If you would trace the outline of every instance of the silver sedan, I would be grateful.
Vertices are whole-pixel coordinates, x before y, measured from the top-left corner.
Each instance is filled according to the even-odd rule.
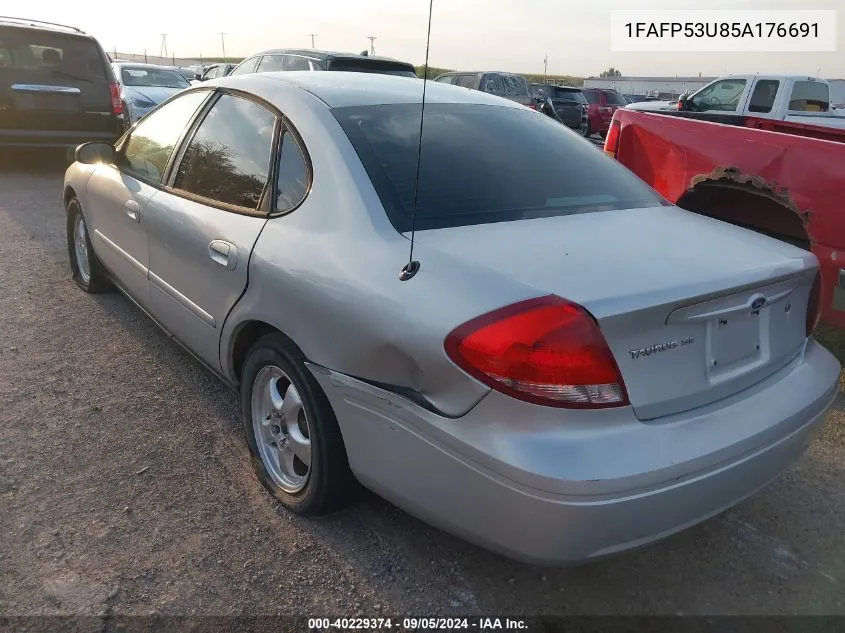
[[[129,62],[114,62],[112,67],[120,88],[120,95],[130,123],[134,123],[156,106],[183,89],[190,87],[190,83],[176,68]]]
[[[599,557],[654,541],[725,510],[762,487],[798,457],[822,423],[838,389],[839,363],[811,337],[820,310],[818,264],[813,254],[753,232],[675,208],[621,166],[571,131],[538,113],[484,93],[429,82],[421,127],[421,81],[373,74],[287,72],[219,79],[182,92],[146,116],[114,146],[81,145],[64,185],[71,270],[80,288],[91,293],[118,287],[178,342],[240,393],[245,433],[259,480],[287,507],[302,514],[328,513],[351,500],[358,482],[432,524],[505,555],[535,563],[556,564]]]

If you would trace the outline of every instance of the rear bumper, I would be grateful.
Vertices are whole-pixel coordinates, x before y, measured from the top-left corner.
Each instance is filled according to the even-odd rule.
[[[339,420],[352,469],[363,484],[418,517],[470,541],[513,558],[537,564],[562,564],[604,556],[655,541],[725,510],[758,490],[798,458],[823,421],[838,391],[839,364],[823,347],[811,341],[801,356],[769,379],[727,400],[652,424],[634,420],[630,409],[597,411],[585,424],[584,416],[518,403],[493,391],[462,419],[444,419],[393,394],[321,368],[311,369],[330,399]]]
[[[122,126],[113,131],[65,131],[0,129],[0,147],[62,148],[75,147],[83,143],[91,141],[98,141],[112,144],[123,134]]]

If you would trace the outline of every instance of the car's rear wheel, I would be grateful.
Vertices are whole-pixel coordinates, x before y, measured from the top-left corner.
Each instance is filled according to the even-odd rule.
[[[356,482],[349,469],[342,437],[333,410],[319,385],[305,366],[303,356],[282,335],[272,334],[258,340],[247,355],[242,374],[241,401],[245,435],[253,458],[253,466],[262,484],[287,508],[300,514],[313,515],[325,514],[339,508],[351,500]]]
[[[93,293],[104,292],[112,288],[105,270],[93,250],[87,226],[78,199],[74,197],[67,204],[67,236],[70,265],[74,280],[80,288],[86,292]]]

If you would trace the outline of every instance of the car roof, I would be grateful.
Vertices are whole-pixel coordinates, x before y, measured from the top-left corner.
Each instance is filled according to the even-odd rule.
[[[112,63],[113,66],[122,67],[126,66],[133,67],[154,69],[179,71],[178,67],[169,66],[152,64],[140,62],[133,62],[123,60],[125,61],[113,62]]]
[[[0,16],[0,26],[5,27],[34,30],[46,31],[80,36],[89,39],[93,37],[77,27],[27,18],[22,18],[7,16]]]
[[[380,74],[336,71],[315,72],[311,71],[283,71],[224,77],[207,82],[204,86],[217,86],[243,90],[254,93],[284,111],[284,99],[290,91],[281,92],[284,87],[295,87],[313,95],[332,108],[340,107],[391,104],[421,103],[424,81],[416,78]],[[474,103],[519,108],[525,107],[514,102],[479,91],[467,90],[461,87],[438,83],[430,80],[426,82],[426,103]]]
[[[357,59],[372,60],[405,64],[412,66],[409,62],[405,62],[392,58],[387,57],[363,55],[352,53],[341,52],[310,49],[270,49],[250,56],[250,58],[261,55],[284,54],[296,55],[312,59],[324,61],[334,59]]]
[[[451,71],[444,73],[438,76],[457,75],[472,75],[495,74],[523,77],[520,73],[517,73],[508,71],[486,70],[484,71]]]

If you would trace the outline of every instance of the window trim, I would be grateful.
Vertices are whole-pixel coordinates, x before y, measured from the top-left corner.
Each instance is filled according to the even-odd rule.
[[[206,98],[201,102],[188,125],[179,136],[164,168],[160,181],[141,176],[132,170],[118,164],[118,160],[122,157],[127,144],[138,125],[143,119],[135,122],[115,144],[115,161],[112,165],[118,172],[159,190],[164,190],[169,179],[175,157],[180,154],[186,135],[190,133],[198,117],[205,114],[209,101],[213,101],[214,90],[209,87],[197,87],[193,89],[187,89],[175,94],[161,103],[153,110],[149,114],[156,111],[172,101],[185,96],[189,93],[196,92],[208,92]]]
[[[272,165],[272,180],[273,186],[268,217],[273,218],[286,216],[300,208],[308,198],[311,192],[313,184],[313,168],[310,155],[299,133],[286,116],[281,115],[281,129],[275,149],[275,158]],[[277,211],[278,195],[278,172],[281,155],[283,138],[285,133],[290,133],[298,146],[305,162],[307,180],[305,192],[300,201],[289,209],[284,211]]]

